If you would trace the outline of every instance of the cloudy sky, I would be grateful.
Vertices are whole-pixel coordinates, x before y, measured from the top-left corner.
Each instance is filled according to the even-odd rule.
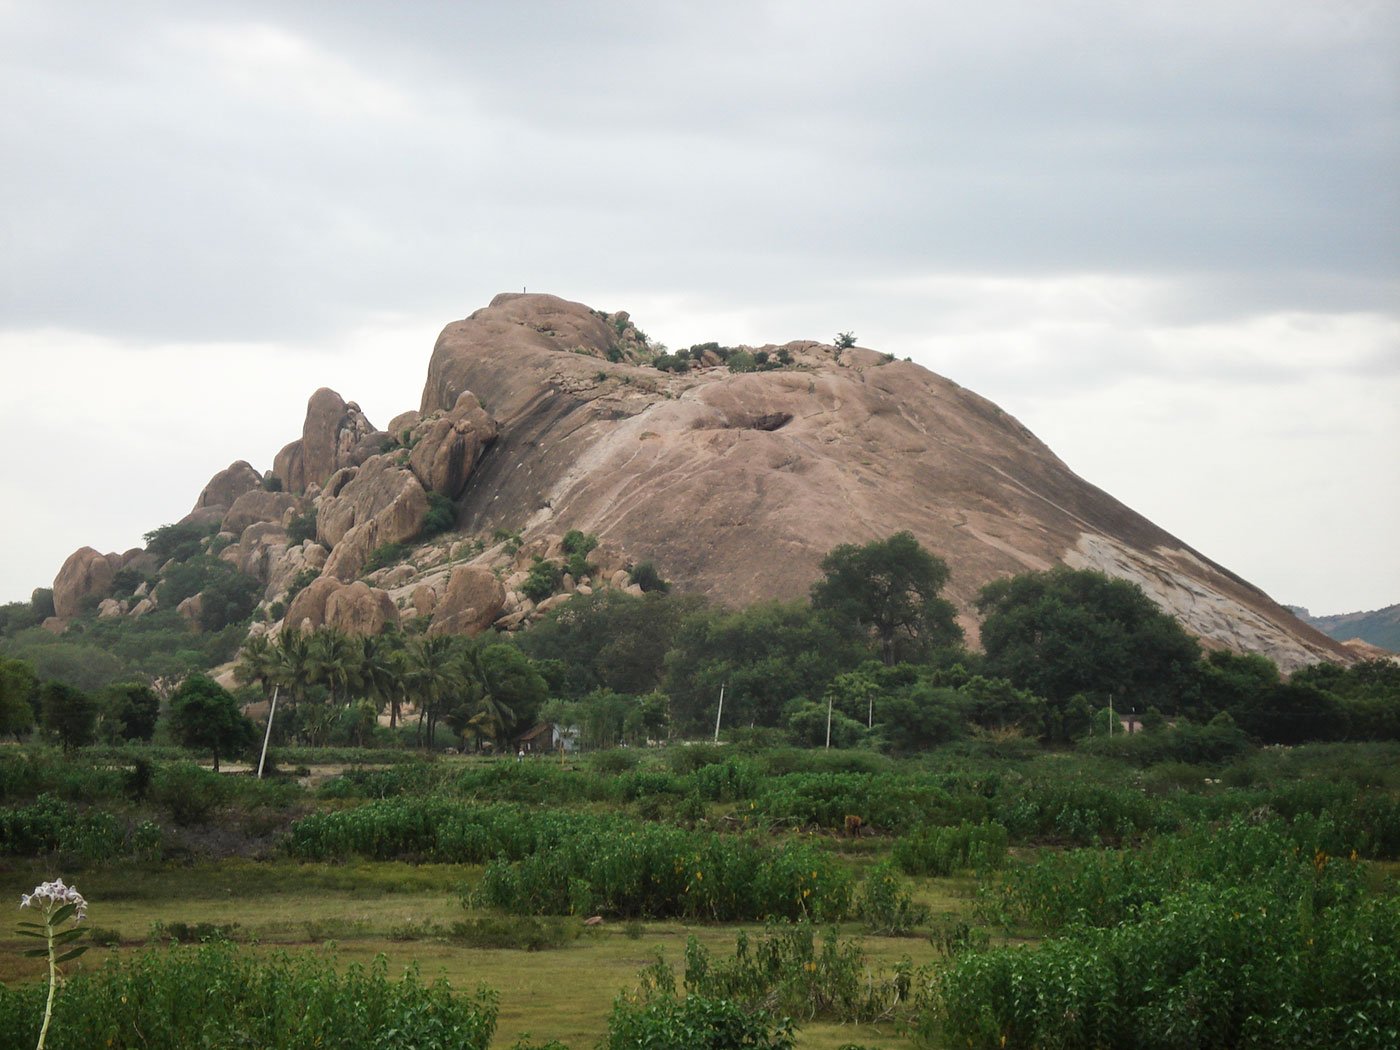
[[[299,430],[307,396],[323,384],[360,403],[375,424],[417,403],[435,333],[504,290],[549,291],[632,317],[664,343],[789,341],[855,330],[862,344],[911,358],[999,402],[1081,474],[1279,599],[1334,613],[1400,603],[1400,6],[1386,0],[1156,4],[1078,0],[999,2],[489,3],[0,1],[0,438],[0,601],[28,597],[80,545],[122,551],[155,526],[182,517],[212,473],[241,457],[262,469]]]

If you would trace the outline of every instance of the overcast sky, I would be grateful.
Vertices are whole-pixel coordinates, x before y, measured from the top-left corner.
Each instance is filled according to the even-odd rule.
[[[863,345],[909,357],[1002,404],[1083,476],[1279,599],[1329,614],[1400,603],[1400,4],[1382,0],[1163,4],[1083,2],[488,3],[0,2],[0,553],[0,600],[28,598],[79,545],[123,551],[153,527],[185,515],[210,475],[241,457],[261,469],[299,432],[307,396],[323,384],[358,402],[377,425],[417,403],[436,332],[504,290],[548,291],[632,317],[661,342],[782,342],[855,330]]]

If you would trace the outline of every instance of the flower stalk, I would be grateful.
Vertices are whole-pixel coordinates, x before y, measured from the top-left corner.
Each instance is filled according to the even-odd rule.
[[[36,1050],[44,1050],[58,985],[61,979],[59,965],[76,958],[88,950],[86,945],[69,946],[85,933],[76,926],[86,917],[87,903],[75,887],[66,886],[61,878],[38,885],[32,893],[21,896],[20,908],[35,907],[42,910],[43,922],[19,922],[17,931],[19,935],[45,941],[44,946],[25,950],[25,957],[46,957],[48,965],[48,987],[45,1009]]]

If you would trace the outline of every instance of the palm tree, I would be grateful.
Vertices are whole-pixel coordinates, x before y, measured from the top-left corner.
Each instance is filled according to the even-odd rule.
[[[438,719],[447,700],[463,684],[453,638],[439,635],[414,639],[409,643],[406,680],[419,708],[418,741],[422,745],[426,720],[427,741],[431,743]]]
[[[355,644],[343,632],[323,626],[312,634],[308,650],[308,671],[312,682],[326,685],[331,705],[335,707],[339,699],[348,699],[350,691],[359,684]]]
[[[399,660],[400,642],[394,635],[361,636],[354,640],[356,675],[365,697],[373,703],[377,712],[382,710],[387,702],[390,707],[391,728],[396,726],[401,693],[402,666]]]
[[[240,659],[234,673],[237,680],[243,683],[256,683],[265,698],[269,696],[277,678],[277,652],[272,642],[263,634],[247,640],[240,654]]]

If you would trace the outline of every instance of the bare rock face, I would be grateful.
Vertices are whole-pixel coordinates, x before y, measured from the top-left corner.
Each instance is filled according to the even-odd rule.
[[[288,492],[267,492],[260,487],[238,496],[223,518],[221,524],[223,530],[240,536],[249,526],[259,523],[281,523],[289,510],[300,510],[304,501]]]
[[[322,576],[312,582],[297,594],[290,604],[284,617],[284,624],[293,628],[315,629],[325,624],[325,608],[329,596],[344,585],[340,581],[330,577]]]
[[[280,523],[275,521],[261,521],[249,525],[243,530],[236,543],[225,548],[219,556],[245,575],[252,577],[265,585],[269,582],[273,567],[285,553],[289,543],[286,531]]]
[[[417,478],[390,456],[374,456],[361,467],[342,470],[329,479],[318,509],[318,539],[332,549],[324,573],[349,581],[358,576],[373,551],[383,544],[404,542],[419,534],[428,508],[427,495]]]
[[[399,623],[398,607],[386,591],[370,587],[363,582],[358,581],[348,585],[340,586],[328,594],[324,609],[324,623],[346,634],[361,636],[377,635]]]
[[[334,391],[321,387],[309,400],[301,438],[284,447],[275,457],[273,471],[291,492],[302,493],[312,484],[323,484],[336,471],[344,467],[357,465],[378,451],[384,435],[376,430],[354,402],[347,403]]]
[[[405,434],[410,434],[420,421],[421,415],[417,410],[410,410],[393,417],[387,427],[387,434],[397,441],[402,441]]]
[[[804,341],[760,348],[791,363],[781,369],[738,374],[716,366],[676,375],[648,367],[617,346],[630,321],[551,296],[503,295],[470,317],[446,326],[435,346],[420,407],[424,415],[450,411],[469,389],[494,417],[500,436],[481,458],[459,503],[459,521],[469,531],[521,530],[527,542],[576,527],[656,567],[679,587],[733,606],[806,596],[824,555],[838,543],[863,543],[906,530],[951,566],[948,595],[972,644],[977,642],[976,594],[991,579],[1059,564],[1088,565],[1134,580],[1207,644],[1265,653],[1287,671],[1322,658],[1351,663],[1353,654],[1300,622],[1270,598],[1079,477],[1023,426],[992,403],[921,367],[870,351]]]
[[[176,612],[198,631],[203,609],[202,595],[196,594],[186,598],[177,605]]]
[[[97,613],[98,619],[118,618],[127,612],[126,604],[114,598],[105,598],[99,603]]]
[[[437,492],[454,499],[460,495],[472,470],[483,452],[497,438],[497,426],[471,392],[462,392],[450,412],[423,419],[415,430],[416,443],[411,453],[410,466],[425,489]]]
[[[283,621],[288,626],[311,629],[327,626],[352,635],[376,635],[399,623],[397,606],[387,592],[369,586],[362,582],[346,584],[331,577],[323,576],[314,581],[295,597]]]
[[[268,568],[264,598],[273,600],[287,591],[295,577],[307,570],[314,570],[319,573],[325,565],[329,552],[322,546],[311,540],[305,540],[302,545],[286,547],[279,553],[269,552],[270,562]]]
[[[448,634],[475,635],[489,627],[501,613],[505,602],[505,591],[500,582],[490,570],[481,566],[466,565],[454,567],[448,579],[444,593],[435,601],[428,631],[430,635]]]
[[[92,596],[103,597],[108,595],[121,561],[121,555],[104,555],[90,547],[82,547],[66,559],[52,585],[55,616],[64,620],[80,614],[85,600]]]
[[[193,510],[210,507],[221,507],[225,509],[230,508],[238,497],[249,491],[262,488],[262,477],[248,462],[240,460],[213,476],[200,493]]]

